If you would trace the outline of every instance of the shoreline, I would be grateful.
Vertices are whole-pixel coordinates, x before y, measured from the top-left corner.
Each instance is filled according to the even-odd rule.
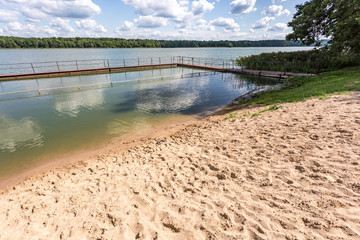
[[[75,151],[71,153],[60,156],[57,156],[55,160],[44,160],[32,167],[26,170],[18,172],[14,174],[0,178],[0,193],[5,190],[10,189],[16,185],[20,184],[28,179],[36,177],[50,171],[62,171],[64,167],[66,170],[69,165],[77,164],[85,159],[92,159],[96,156],[106,154],[110,152],[122,152],[126,151],[130,148],[140,144],[155,136],[160,137],[167,135],[167,131],[172,132],[184,127],[189,124],[202,120],[205,117],[197,115],[190,116],[176,116],[174,120],[172,115],[168,121],[162,122],[155,127],[156,133],[152,132],[151,130],[147,130],[141,133],[133,132],[128,133],[120,137],[115,138],[111,142],[103,143],[100,147],[83,150]]]
[[[0,238],[20,239],[26,236],[51,239],[77,239],[81,237],[104,239],[265,239],[293,239],[298,238],[315,239],[360,239],[360,222],[358,218],[360,211],[360,114],[360,92],[354,92],[348,95],[335,95],[325,99],[312,98],[306,101],[282,104],[277,110],[264,112],[267,106],[250,106],[236,110],[236,114],[211,115],[202,120],[180,125],[174,129],[170,127],[162,132],[152,131],[159,135],[141,139],[123,151],[112,150],[93,156],[89,159],[69,164],[58,169],[53,169],[29,178],[11,188],[0,191]]]
[[[248,100],[255,94],[273,89],[271,88],[262,88],[253,90],[237,97],[228,104],[213,111],[201,113],[202,114],[189,116],[187,115],[177,116],[173,119],[161,123],[155,126],[157,132],[154,137],[154,133],[147,129],[144,133],[132,132],[128,133],[105,144],[98,148],[92,148],[84,151],[75,151],[71,153],[56,157],[56,160],[52,161],[48,161],[44,160],[35,166],[23,171],[18,172],[14,174],[0,178],[0,193],[5,190],[9,189],[26,180],[33,177],[44,174],[49,171],[54,170],[61,171],[64,167],[66,170],[68,165],[76,164],[86,158],[91,159],[99,155],[106,154],[110,152],[114,152],[114,147],[118,153],[126,151],[130,148],[143,143],[153,138],[161,138],[184,128],[191,124],[203,121],[208,117],[225,114],[226,113],[237,109],[238,104],[234,103],[242,99]]]

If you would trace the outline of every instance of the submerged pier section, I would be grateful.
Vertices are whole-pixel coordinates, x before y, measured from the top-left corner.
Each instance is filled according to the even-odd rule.
[[[254,75],[259,76],[270,77],[282,79],[295,76],[312,76],[315,74],[309,74],[271,71],[253,70],[245,69],[239,66],[237,66],[234,59],[204,58],[200,58],[177,56],[175,57],[139,58],[125,59],[107,59],[85,60],[62,61],[27,63],[5,64],[0,64],[0,81],[23,79],[31,79],[38,78],[71,76],[93,74],[99,74],[117,72],[136,71],[143,70],[178,67],[188,67],[200,69],[204,69],[213,71],[239,73]]]

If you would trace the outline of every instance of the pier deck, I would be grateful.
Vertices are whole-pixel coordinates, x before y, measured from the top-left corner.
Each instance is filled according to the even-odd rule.
[[[67,70],[57,71],[49,71],[28,73],[10,74],[0,75],[0,81],[16,80],[21,79],[29,79],[40,78],[55,77],[74,76],[79,75],[96,74],[100,74],[116,72],[135,71],[154,69],[168,68],[177,67],[187,67],[200,69],[204,69],[214,71],[224,72],[239,73],[251,75],[269,77],[281,79],[298,76],[314,76],[314,74],[301,73],[283,72],[272,71],[256,70],[252,70],[240,68],[230,67],[224,67],[204,65],[188,63],[166,63],[164,64],[155,64],[131,66],[109,67],[92,68],[84,69]]]

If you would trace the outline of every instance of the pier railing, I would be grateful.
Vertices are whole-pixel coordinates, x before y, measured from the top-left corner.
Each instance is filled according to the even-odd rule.
[[[105,59],[83,60],[58,61],[38,62],[18,63],[0,64],[0,75],[23,74],[50,72],[56,72],[73,70],[90,69],[105,68],[122,67],[139,66],[150,65],[173,64],[181,63],[186,64],[210,66],[230,68],[235,68],[236,64],[235,59],[206,58],[189,57],[181,56],[175,56],[171,57],[159,57],[143,58]]]

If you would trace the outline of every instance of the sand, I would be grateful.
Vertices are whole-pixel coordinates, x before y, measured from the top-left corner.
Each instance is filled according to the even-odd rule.
[[[254,117],[244,115],[258,112],[268,107],[260,106],[237,110],[234,118],[224,119],[229,114],[212,116],[182,128],[174,133],[164,134],[160,137],[144,139],[125,151],[118,149],[59,168],[50,170],[27,179],[13,187],[1,191],[0,198],[0,239],[202,239],[360,239],[360,92],[347,95],[333,96],[325,100],[316,99],[295,103],[284,103],[280,109],[266,112]]]

